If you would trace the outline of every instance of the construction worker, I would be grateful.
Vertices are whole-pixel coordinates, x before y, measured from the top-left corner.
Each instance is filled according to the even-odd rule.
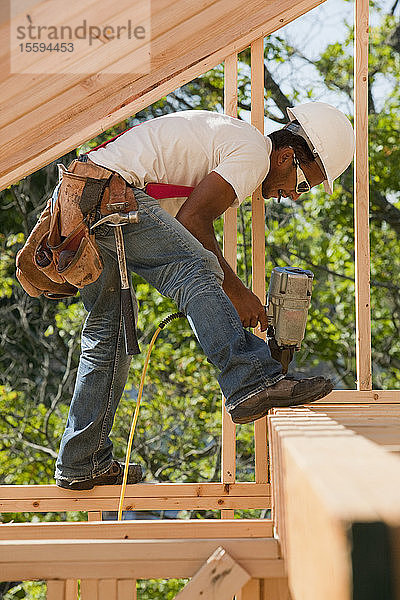
[[[139,207],[139,223],[127,225],[123,229],[128,268],[141,276],[164,295],[173,299],[186,316],[207,357],[219,370],[218,382],[226,400],[226,408],[235,423],[248,423],[265,416],[271,407],[287,407],[311,402],[326,396],[332,389],[331,381],[322,377],[295,379],[283,375],[281,364],[272,358],[267,344],[244,328],[259,326],[262,332],[268,327],[265,309],[259,298],[244,286],[225,260],[214,235],[213,222],[231,206],[237,206],[261,184],[264,198],[288,197],[296,201],[301,194],[322,183],[330,195],[333,182],[350,164],[354,151],[354,134],[350,123],[343,113],[328,104],[315,101],[288,110],[290,122],[282,129],[265,136],[247,122],[221,114],[200,110],[190,110],[166,115],[140,124],[88,154],[86,160],[120,174],[133,188]],[[116,410],[126,382],[130,361],[124,350],[120,299],[120,282],[112,227],[101,225],[96,231],[96,239],[105,266],[98,280],[82,289],[81,296],[88,315],[83,329],[81,357],[67,424],[61,443],[55,474],[57,485],[69,489],[89,489],[95,485],[121,483],[123,466],[113,459],[109,436]],[[148,182],[162,182],[195,187],[187,199],[161,202],[142,191]],[[127,482],[137,482],[141,476],[139,465],[131,465]]]

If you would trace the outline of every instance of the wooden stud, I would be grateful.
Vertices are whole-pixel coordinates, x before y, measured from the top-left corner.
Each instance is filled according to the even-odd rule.
[[[98,583],[98,592],[99,600],[117,600],[117,581],[114,579],[100,579]]]
[[[78,600],[78,581],[74,579],[67,579],[65,582],[65,600]]]
[[[252,256],[253,278],[253,291],[260,299],[265,304],[265,204],[260,186],[254,193],[252,197]],[[264,131],[264,41],[262,37],[251,44],[251,122],[263,135]],[[260,337],[265,337],[259,332]]]
[[[88,520],[89,522],[94,521],[102,521],[102,511],[88,511]]]
[[[255,464],[256,482],[260,483],[269,481],[267,453],[268,447],[268,438],[267,419],[263,418],[258,420],[254,423],[255,439]],[[265,508],[270,508],[266,506]]]
[[[175,600],[232,600],[232,596],[250,579],[250,575],[220,546],[208,559],[207,561],[184,588],[176,595]]]
[[[235,482],[236,466],[236,427],[225,408],[225,403],[223,398],[222,407],[222,450],[221,473],[222,482],[230,484]],[[226,57],[224,64],[224,113],[233,117],[237,117],[237,92],[238,58],[236,53]],[[224,214],[223,254],[232,269],[236,272],[237,260],[237,208],[231,207]],[[221,510],[221,519],[234,519],[234,510]]]
[[[266,298],[265,275],[265,204],[260,186],[252,195],[252,264],[253,272],[252,283],[253,291],[260,299],[264,305]],[[251,122],[263,135],[264,131],[264,40],[262,36],[251,44]],[[255,422],[255,477],[257,483],[268,482],[267,445],[267,430],[266,419],[260,419]],[[254,333],[265,340],[265,334],[257,327]]]
[[[47,589],[46,600],[65,600],[65,580],[47,580]]]
[[[369,179],[368,156],[368,52],[369,30],[369,0],[355,0],[355,40],[354,63],[354,97],[356,145],[354,169],[354,217],[355,239],[355,283],[356,305],[356,350],[357,372],[357,389],[362,390],[372,390],[371,352],[370,276],[369,216]]]
[[[241,591],[237,595],[237,600],[261,600],[260,596],[261,592],[260,581],[259,579],[250,579],[243,587]]]
[[[261,589],[260,600],[291,600],[290,590],[289,590],[287,578],[274,579],[262,579],[260,583]]]
[[[118,600],[137,600],[137,594],[136,581],[132,579],[119,579],[117,582],[117,596]]]
[[[238,68],[238,56],[236,52],[225,57],[224,65],[224,113],[233,117],[237,117],[237,110],[238,92],[237,88]],[[235,252],[234,256],[236,256]]]
[[[81,579],[80,586],[81,600],[99,600],[98,593],[98,579]]]

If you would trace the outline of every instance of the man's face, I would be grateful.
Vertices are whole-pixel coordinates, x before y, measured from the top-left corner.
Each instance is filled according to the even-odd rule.
[[[270,170],[262,185],[262,194],[264,198],[290,197],[295,202],[301,194],[296,192],[297,175],[297,171],[294,158],[295,154],[293,148],[287,147],[272,151]],[[311,187],[318,185],[326,178],[317,163],[314,161],[310,163],[300,163],[300,166],[305,176]]]

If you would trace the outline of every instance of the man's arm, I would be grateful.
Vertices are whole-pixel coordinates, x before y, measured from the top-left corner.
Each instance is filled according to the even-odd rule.
[[[216,255],[224,273],[223,289],[235,306],[244,327],[256,327],[259,321],[262,332],[267,329],[267,319],[264,308],[257,296],[246,287],[236,275],[224,258],[215,236],[213,222],[231,206],[236,196],[232,186],[216,172],[210,172],[196,187],[182,206],[176,217],[202,244],[205,248],[211,251]]]

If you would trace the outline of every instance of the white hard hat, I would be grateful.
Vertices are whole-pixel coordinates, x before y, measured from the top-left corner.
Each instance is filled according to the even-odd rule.
[[[303,137],[318,160],[319,158],[327,179],[323,181],[325,191],[329,194],[333,193],[333,181],[344,172],[351,162],[354,154],[355,142],[353,128],[348,118],[339,110],[329,104],[322,102],[311,102],[287,109],[288,114],[291,122],[297,120],[300,126],[297,130],[294,129],[295,125],[286,126],[288,130]]]

